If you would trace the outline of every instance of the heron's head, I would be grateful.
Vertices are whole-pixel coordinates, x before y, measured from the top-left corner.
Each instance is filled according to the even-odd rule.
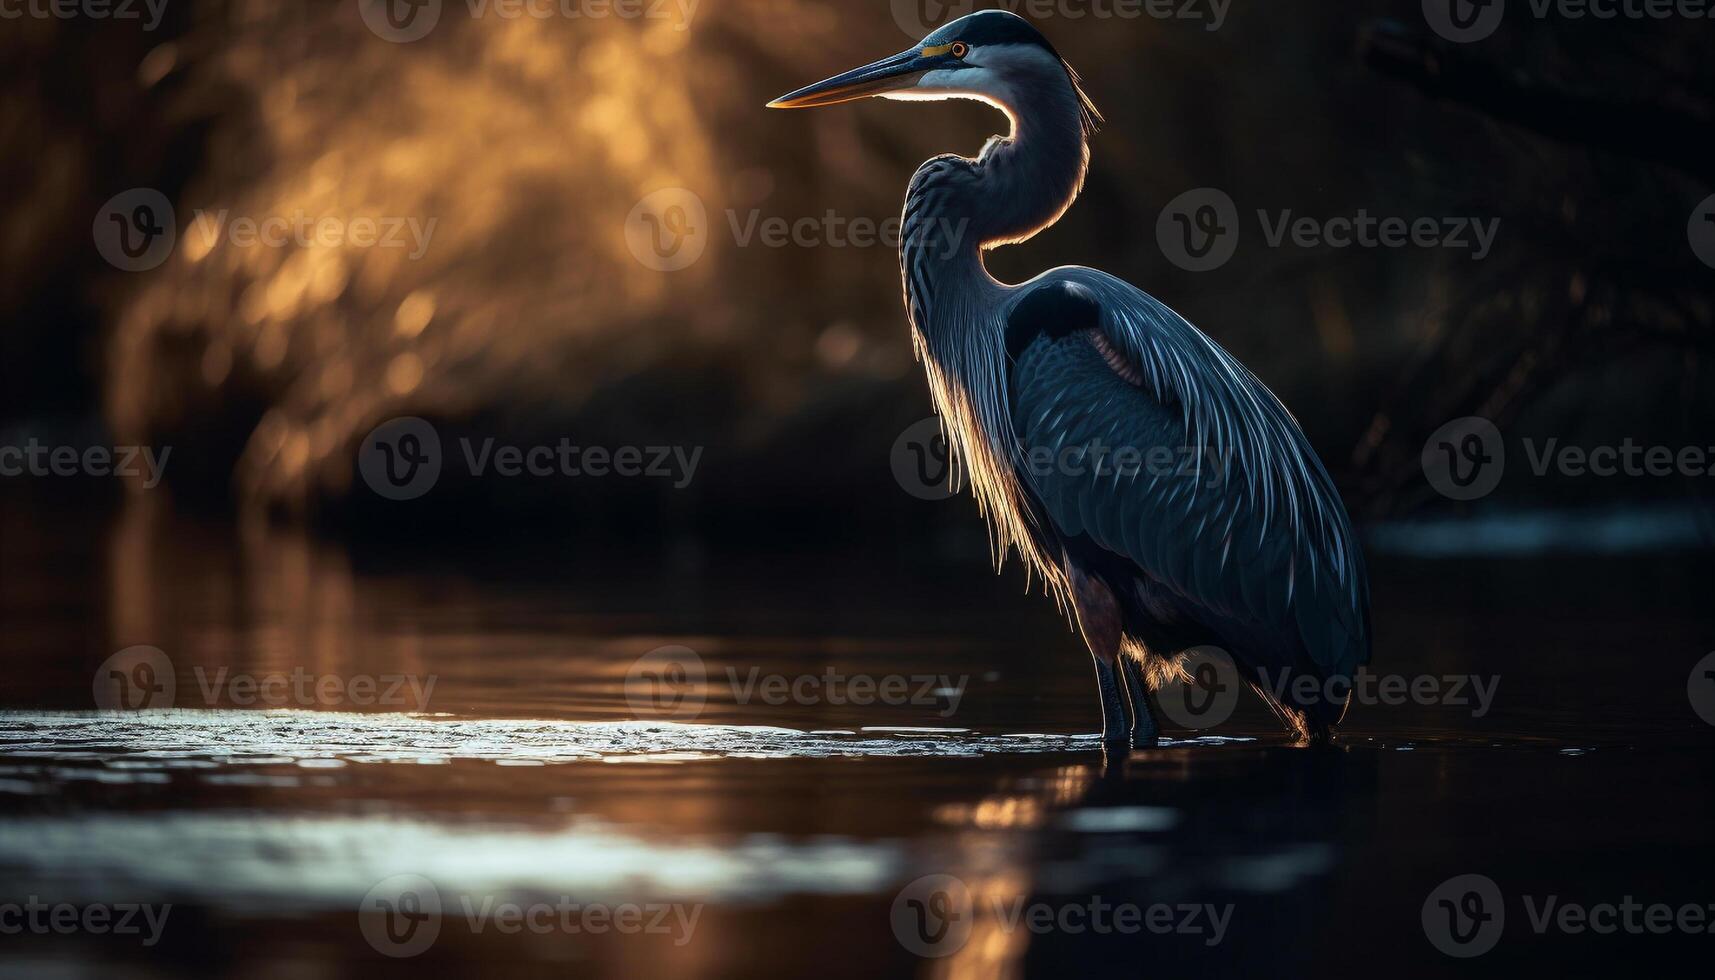
[[[768,104],[772,108],[805,108],[830,105],[873,96],[901,100],[974,99],[992,104],[1016,118],[1037,99],[1072,92],[1086,131],[1100,118],[1079,85],[1077,75],[1039,31],[1028,20],[1005,10],[985,10],[962,17],[936,30],[917,45],[899,53],[784,95]]]

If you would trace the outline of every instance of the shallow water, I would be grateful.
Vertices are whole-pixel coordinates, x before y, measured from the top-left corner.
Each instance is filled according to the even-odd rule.
[[[152,946],[135,936],[27,931],[3,937],[8,970],[228,975],[506,969],[528,975],[670,973],[695,976],[1058,973],[1386,971],[1401,974],[1648,971],[1708,950],[1711,934],[1601,934],[1532,927],[1542,902],[1715,904],[1715,731],[1692,710],[1693,666],[1714,647],[1704,556],[1451,562],[1374,558],[1378,670],[1437,682],[1441,701],[1357,704],[1335,749],[1292,748],[1248,695],[1230,721],[1135,754],[1123,770],[1102,766],[1087,660],[1048,601],[1022,594],[1022,576],[957,566],[906,573],[853,559],[831,579],[825,560],[709,561],[673,572],[609,566],[522,575],[518,564],[390,568],[305,539],[227,534],[150,519],[68,536],[7,524],[3,601],[8,680],[0,704],[0,902],[171,904]],[[1464,873],[1487,875],[1503,892],[1505,930],[1491,952],[1454,960],[1433,946],[1424,919],[1438,885]],[[662,648],[692,650],[705,678],[694,701],[637,702],[638,659]],[[376,917],[432,890],[440,909],[434,940],[415,957],[384,956]],[[143,711],[92,711],[112,671],[173,696]],[[659,929],[627,932],[549,913],[562,904],[659,912]],[[1493,685],[1487,704],[1455,703],[1447,679],[1474,675]],[[490,913],[509,903],[548,912],[514,933]],[[160,650],[155,673],[111,656],[137,643]],[[850,681],[904,677],[891,704]],[[788,686],[782,704],[762,694],[773,675]],[[1136,909],[1144,926],[1122,928],[1116,909]]]

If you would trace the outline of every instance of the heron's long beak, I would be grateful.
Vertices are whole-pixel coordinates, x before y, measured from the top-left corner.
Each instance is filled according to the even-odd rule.
[[[863,67],[852,70],[787,94],[768,103],[769,108],[804,108],[831,105],[912,87],[922,75],[937,64],[936,58],[924,58],[921,50],[914,48]]]

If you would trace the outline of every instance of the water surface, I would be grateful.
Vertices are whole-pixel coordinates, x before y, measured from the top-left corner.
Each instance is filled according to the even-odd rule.
[[[155,519],[69,538],[7,524],[5,587],[7,682],[0,710],[0,901],[172,903],[157,943],[88,934],[7,936],[10,969],[225,975],[507,969],[527,975],[662,973],[696,976],[1059,973],[1075,970],[1154,976],[1167,969],[1299,975],[1336,969],[1427,975],[1551,968],[1641,970],[1707,951],[1708,935],[1537,935],[1524,901],[1715,903],[1715,738],[1688,701],[1688,672],[1712,645],[1702,557],[1424,562],[1376,557],[1378,668],[1410,677],[1493,679],[1492,704],[1358,704],[1334,750],[1293,748],[1252,700],[1211,733],[1181,732],[1118,769],[1103,766],[1094,734],[1094,686],[1074,635],[1020,576],[959,567],[918,571],[797,559],[716,560],[675,571],[571,561],[551,573],[477,561],[466,567],[378,565],[329,545],[263,531],[254,539]],[[1486,874],[1507,896],[1505,935],[1488,954],[1449,960],[1426,937],[1423,906],[1438,885],[1461,874]],[[651,934],[479,930],[467,910],[565,901],[675,909],[679,925]],[[366,940],[360,907],[403,875],[431,883],[443,907],[437,939],[418,957],[391,959]],[[170,709],[96,712],[92,687],[115,652],[141,643],[161,650],[174,683]],[[664,647],[694,651],[707,677],[699,705],[641,712],[628,685],[640,658]],[[952,947],[912,946],[924,876],[945,875],[964,891]],[[1099,930],[1082,910],[1105,906],[1175,910],[1171,932]],[[274,703],[233,680],[294,675],[338,680],[308,702]],[[912,678],[903,704],[834,695],[829,678]],[[771,704],[749,678],[818,678],[804,697]],[[1040,906],[1053,921],[1034,930],[1023,915]]]

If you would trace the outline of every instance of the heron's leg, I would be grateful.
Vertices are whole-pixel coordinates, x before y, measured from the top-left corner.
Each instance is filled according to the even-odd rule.
[[[1146,684],[1141,665],[1136,658],[1122,654],[1120,658],[1130,706],[1132,719],[1130,735],[1132,748],[1145,748],[1155,746],[1159,733],[1148,701]]]
[[[1093,658],[1103,715],[1103,742],[1104,754],[1123,754],[1130,751],[1126,727],[1126,718],[1120,686],[1120,682],[1115,663],[1095,654]]]
[[[1103,721],[1104,752],[1125,754],[1128,747],[1127,721],[1120,688],[1119,672],[1121,621],[1118,603],[1110,589],[1100,580],[1087,574],[1068,561],[1066,565],[1072,600],[1080,631],[1091,653],[1097,678]]]

